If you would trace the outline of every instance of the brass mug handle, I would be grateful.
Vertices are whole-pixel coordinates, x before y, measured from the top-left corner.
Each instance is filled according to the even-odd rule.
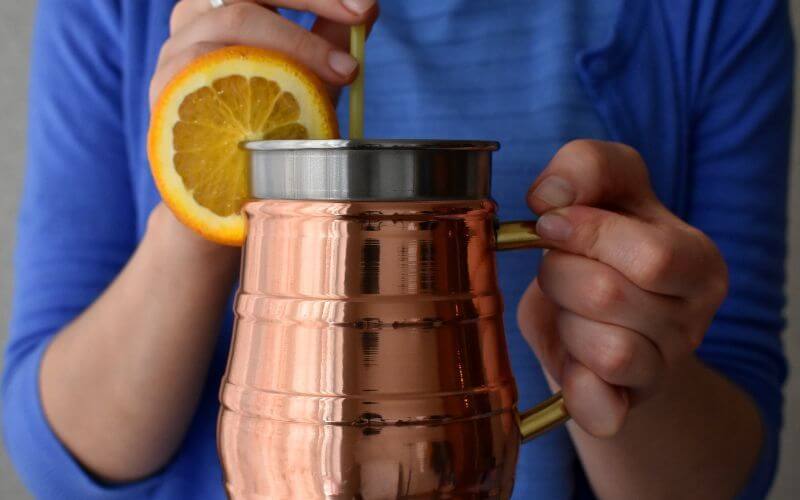
[[[528,410],[519,414],[519,425],[523,443],[535,438],[567,421],[570,417],[566,408],[562,394],[558,392],[543,402]],[[497,224],[495,249],[499,251],[508,250],[534,248],[541,248],[541,238],[535,231],[536,221],[511,221]]]

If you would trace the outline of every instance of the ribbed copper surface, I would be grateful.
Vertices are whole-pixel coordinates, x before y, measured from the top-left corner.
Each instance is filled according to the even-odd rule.
[[[494,206],[490,201],[364,203],[263,200],[249,203],[245,208],[249,222],[233,343],[221,395],[218,443],[229,495],[235,499],[404,498],[508,498],[511,493],[520,438],[515,408],[516,390],[508,359],[494,257]]]

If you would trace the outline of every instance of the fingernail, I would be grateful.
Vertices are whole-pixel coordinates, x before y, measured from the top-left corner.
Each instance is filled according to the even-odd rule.
[[[575,199],[575,193],[572,187],[568,181],[558,176],[549,176],[541,182],[541,184],[533,191],[532,196],[540,199],[550,205],[557,208],[565,207],[571,205]]]
[[[342,0],[342,3],[346,9],[353,13],[357,15],[361,15],[368,11],[375,3],[375,0]]]
[[[573,229],[571,222],[565,217],[561,215],[552,213],[548,213],[539,218],[536,227],[537,233],[542,237],[554,241],[561,241],[566,240],[571,236]]]
[[[358,65],[357,61],[349,54],[341,51],[334,50],[329,53],[328,60],[329,65],[334,71],[342,76],[347,76],[351,75]]]

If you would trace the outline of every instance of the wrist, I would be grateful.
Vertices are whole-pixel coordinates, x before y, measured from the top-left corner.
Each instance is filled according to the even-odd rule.
[[[240,248],[221,245],[207,240],[182,224],[163,203],[157,206],[150,215],[142,244],[143,250],[162,266],[167,263],[172,268],[184,272],[199,273],[210,278],[222,278],[232,282],[238,270],[241,252]]]

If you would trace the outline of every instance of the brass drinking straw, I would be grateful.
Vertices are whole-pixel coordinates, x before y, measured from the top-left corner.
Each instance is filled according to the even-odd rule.
[[[349,139],[361,139],[364,135],[363,103],[364,99],[364,71],[365,49],[366,26],[362,24],[351,27],[350,36],[350,53],[355,58],[358,63],[358,74],[356,80],[351,84],[349,102],[350,106],[349,115]]]

